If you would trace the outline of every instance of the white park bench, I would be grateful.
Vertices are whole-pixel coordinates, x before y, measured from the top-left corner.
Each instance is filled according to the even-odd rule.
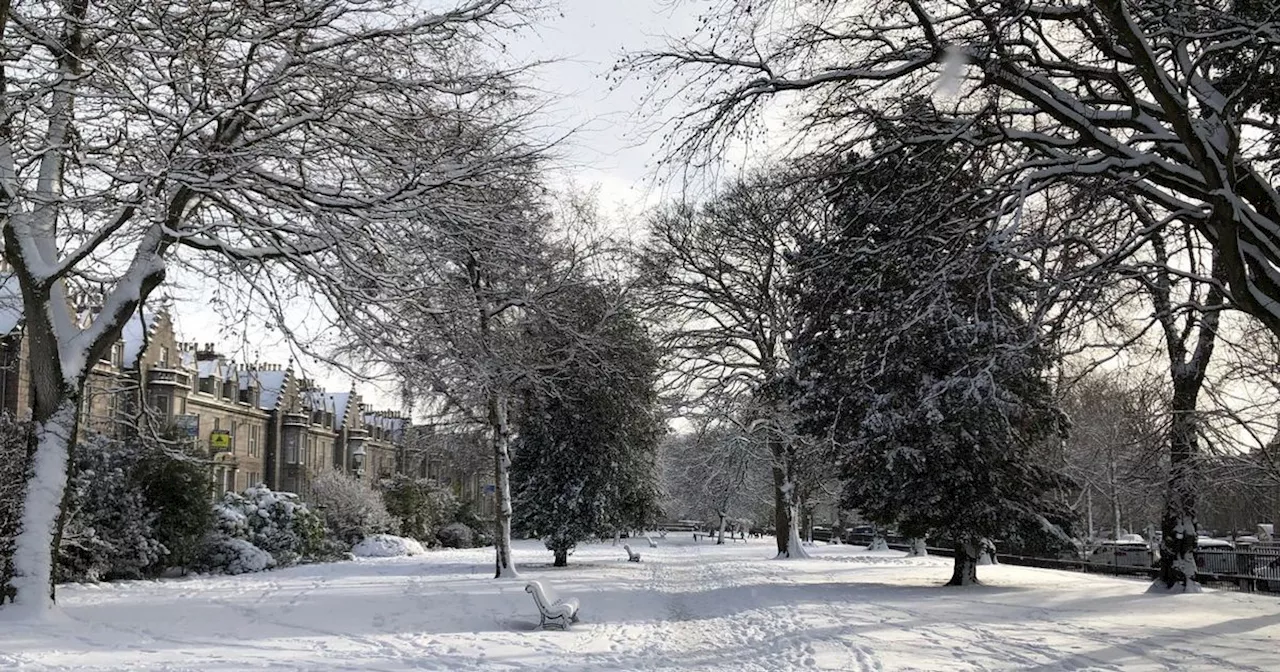
[[[567,630],[569,623],[575,623],[579,621],[578,615],[579,603],[576,598],[563,599],[559,598],[548,588],[538,581],[531,581],[526,586],[526,591],[532,594],[540,614],[539,628],[545,628],[553,624],[563,630]]]
[[[624,549],[627,551],[629,561],[639,563],[641,560],[640,554],[632,551],[628,545],[624,545]]]

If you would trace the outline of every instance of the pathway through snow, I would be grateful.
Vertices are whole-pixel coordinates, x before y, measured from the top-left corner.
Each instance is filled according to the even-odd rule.
[[[644,549],[642,564],[628,563],[620,546],[588,545],[570,557],[570,568],[550,568],[550,554],[532,542],[518,542],[515,552],[524,578],[548,581],[562,594],[580,598],[583,622],[568,632],[535,630],[537,615],[521,581],[494,581],[490,549],[430,553],[426,556],[308,566],[254,575],[63,587],[63,622],[39,625],[0,623],[0,670],[47,672],[70,670],[530,670],[831,670],[1280,670],[1280,598],[1217,592],[1183,596],[1147,596],[1144,583],[1014,567],[982,567],[985,586],[963,589],[938,587],[950,575],[948,560],[904,557],[898,552],[867,553],[852,547],[821,547],[814,560],[771,560],[772,539],[717,547],[670,536],[656,549]]]

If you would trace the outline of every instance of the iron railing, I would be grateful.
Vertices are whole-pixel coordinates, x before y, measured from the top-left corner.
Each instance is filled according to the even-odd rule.
[[[1272,546],[1203,549],[1195,552],[1197,567],[1197,581],[1217,588],[1250,591],[1280,592],[1280,547]],[[996,552],[997,561],[1005,564],[1110,575],[1154,578],[1158,571],[1156,556],[1151,550],[1119,547],[1112,549],[1105,546],[1101,552],[1096,552],[1088,558],[1054,558],[1014,552]],[[908,539],[896,536],[886,536],[886,542],[891,549],[906,551],[909,547]],[[868,545],[873,541],[872,535],[850,535],[845,536],[846,543]],[[954,548],[928,546],[928,553],[944,557],[954,557]]]

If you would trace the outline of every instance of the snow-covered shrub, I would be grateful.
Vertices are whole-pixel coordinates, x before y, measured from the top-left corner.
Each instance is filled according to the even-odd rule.
[[[233,575],[238,574],[263,571],[276,566],[277,562],[271,554],[243,539],[219,535],[211,535],[206,541],[201,555],[193,563],[198,570],[208,572],[219,572]]]
[[[459,505],[452,491],[431,479],[410,477],[398,474],[381,481],[380,485],[387,510],[399,523],[399,533],[405,536],[429,543],[434,543],[440,528],[456,520],[459,510]]]
[[[483,520],[477,515],[473,506],[470,502],[459,505],[458,512],[453,520],[462,523],[471,529],[473,536],[473,547],[481,547],[493,545],[492,522]]]
[[[202,550],[213,523],[213,514],[208,502],[211,482],[207,467],[199,456],[157,446],[145,451],[138,468],[137,481],[149,506],[156,514],[154,525],[156,539],[170,551],[165,564],[176,567],[187,567],[194,564]]]
[[[302,560],[313,559],[323,550],[324,529],[322,521],[293,493],[275,492],[262,485],[247,488],[242,494],[231,492],[225,494],[221,502],[214,505],[215,531],[222,536],[244,540],[271,554],[278,566],[289,566]]]
[[[331,535],[345,543],[349,547],[369,535],[399,531],[396,522],[387,511],[382,494],[366,482],[334,469],[328,469],[315,476],[311,483],[310,503],[321,510],[326,527]]]
[[[21,504],[25,489],[25,474],[27,443],[29,424],[15,419],[6,413],[0,415],[0,603],[3,603],[7,584],[12,575],[12,561],[13,545],[17,531]]]
[[[68,489],[68,515],[61,539],[56,576],[59,581],[95,581],[117,578],[141,578],[146,569],[159,564],[168,551],[156,537],[155,524],[157,513],[150,508],[136,480],[137,468],[141,458],[141,448],[98,435],[92,435],[77,448]]]
[[[472,548],[474,541],[474,535],[472,529],[463,523],[452,523],[440,529],[437,533],[437,538],[440,544],[447,548]]]
[[[422,555],[427,552],[420,543],[414,539],[386,534],[376,534],[367,537],[355,545],[351,553],[357,557],[393,557]]]

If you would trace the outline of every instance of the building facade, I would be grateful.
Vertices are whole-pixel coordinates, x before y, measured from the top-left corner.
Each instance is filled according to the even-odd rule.
[[[332,468],[362,478],[381,478],[396,472],[407,422],[399,413],[373,410],[354,391],[338,393],[324,391],[308,380],[295,375],[291,364],[239,363],[215,351],[211,344],[199,345],[180,341],[167,311],[140,312],[126,324],[118,344],[92,369],[81,404],[80,429],[122,438],[144,432],[181,442],[209,461],[216,496],[258,485],[308,496],[311,478]],[[0,409],[19,418],[30,414],[30,380],[26,345],[19,326],[0,339]]]

